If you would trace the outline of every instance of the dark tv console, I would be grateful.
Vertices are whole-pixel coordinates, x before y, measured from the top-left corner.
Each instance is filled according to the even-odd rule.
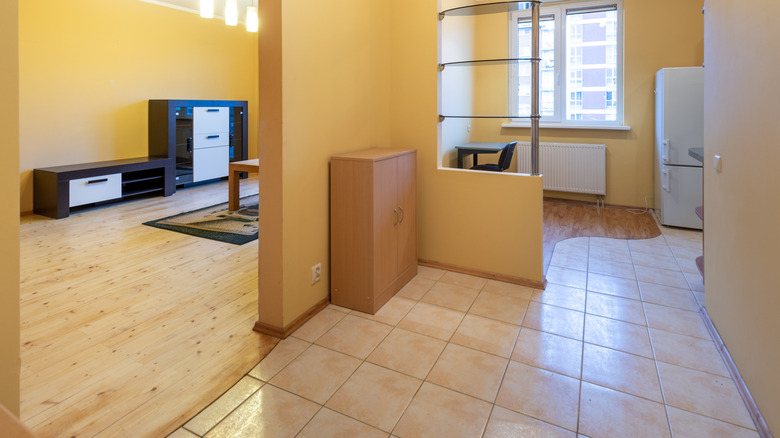
[[[175,192],[175,161],[171,158],[140,157],[136,158],[50,167],[34,169],[34,213],[57,219],[68,217],[71,207],[115,200],[121,200],[138,195],[156,193],[169,196]]]
[[[142,194],[155,193],[170,197],[178,186],[228,177],[229,162],[246,160],[248,147],[248,101],[208,100],[149,100],[148,127],[149,131],[148,156],[136,158],[77,164],[34,169],[33,182],[34,213],[57,219],[68,217],[72,207],[121,200]]]

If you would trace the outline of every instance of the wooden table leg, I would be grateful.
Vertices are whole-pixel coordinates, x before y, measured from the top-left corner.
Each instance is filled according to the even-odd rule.
[[[229,211],[234,211],[238,210],[239,206],[240,196],[239,198],[240,175],[240,170],[231,169],[228,176],[229,182]]]
[[[253,159],[251,160],[237,161],[229,163],[229,173],[228,177],[229,181],[229,211],[235,211],[239,209],[240,203],[239,189],[240,185],[240,176],[241,172],[259,172],[259,159]]]

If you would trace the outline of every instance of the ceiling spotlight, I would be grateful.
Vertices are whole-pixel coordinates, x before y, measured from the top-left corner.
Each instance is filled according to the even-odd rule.
[[[246,21],[246,25],[247,31],[252,32],[257,32],[259,27],[259,23],[257,7],[253,6],[248,6],[247,9]]]
[[[228,25],[235,26],[238,22],[238,15],[237,0],[226,0],[225,9],[225,23]]]
[[[213,0],[200,0],[200,13],[201,17],[206,18],[213,18],[214,14],[214,4]]]

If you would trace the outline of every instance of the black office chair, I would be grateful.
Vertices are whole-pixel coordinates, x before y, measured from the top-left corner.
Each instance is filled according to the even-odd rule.
[[[509,168],[514,152],[517,142],[517,141],[506,144],[502,150],[498,160],[498,164],[485,164],[477,165],[470,168],[473,170],[482,170],[489,171],[502,172]]]

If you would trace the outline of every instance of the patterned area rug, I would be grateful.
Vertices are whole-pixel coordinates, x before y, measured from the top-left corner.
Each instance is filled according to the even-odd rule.
[[[232,212],[228,210],[228,202],[144,223],[146,225],[191,235],[234,244],[242,245],[258,238],[258,195],[241,198],[239,209]]]

